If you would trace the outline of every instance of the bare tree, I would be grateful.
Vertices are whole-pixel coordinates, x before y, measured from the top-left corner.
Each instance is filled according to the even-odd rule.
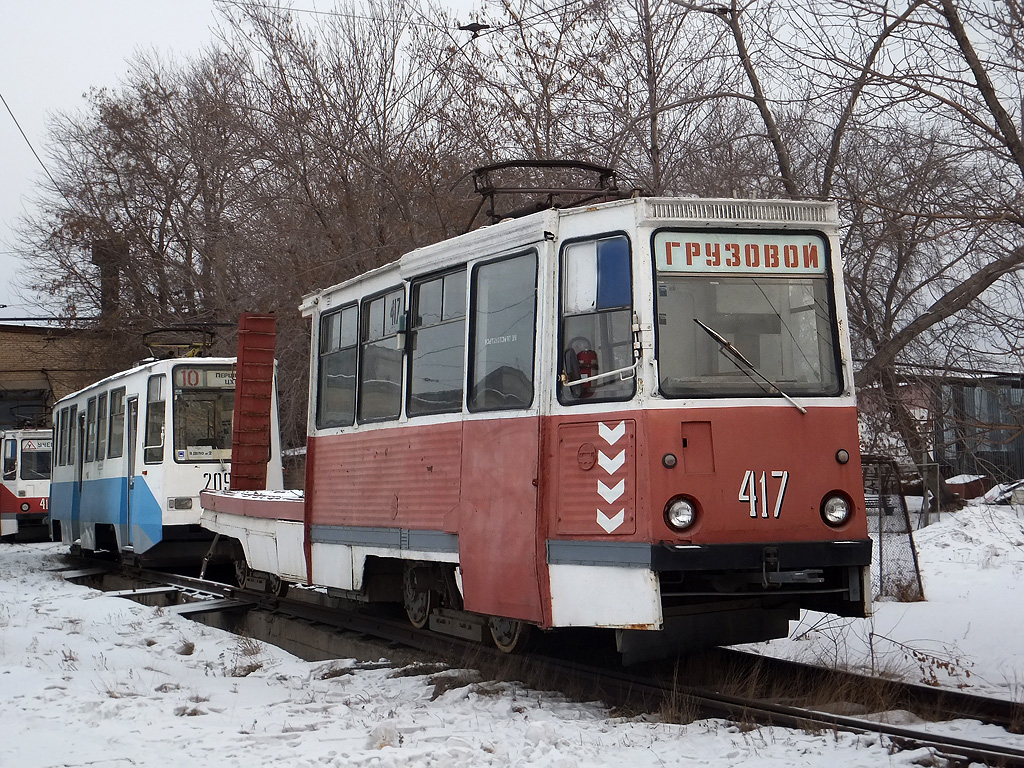
[[[719,18],[731,30],[730,46],[745,76],[786,193],[838,198],[851,224],[846,245],[853,328],[861,364],[856,383],[885,391],[893,423],[917,464],[930,464],[930,439],[911,416],[902,385],[913,366],[933,367],[945,360],[946,338],[970,335],[966,328],[981,318],[1005,318],[1006,279],[1024,266],[1019,209],[1024,152],[1018,132],[1021,98],[1020,17],[1010,1],[966,7],[947,0],[912,0],[897,8],[886,2],[819,3],[807,0],[772,7],[704,5],[672,0],[691,10]],[[1010,332],[1004,324],[991,342],[1019,349],[1019,321]]]
[[[221,44],[194,61],[170,64],[145,56],[118,90],[93,92],[84,113],[63,116],[53,127],[53,155],[58,183],[24,233],[38,257],[40,284],[63,300],[68,317],[105,311],[125,328],[188,320],[230,322],[240,309],[274,309],[301,343],[285,352],[282,365],[298,388],[305,385],[305,328],[293,310],[303,292],[339,281],[463,229],[473,209],[460,179],[474,165],[515,158],[570,158],[617,166],[650,193],[812,197],[838,200],[849,225],[844,242],[859,386],[887,393],[889,418],[917,463],[929,463],[929,439],[905,401],[906,374],[941,367],[968,367],[979,351],[1021,351],[1020,284],[1010,279],[1024,264],[1024,145],[1019,134],[1024,73],[1016,0],[966,6],[947,0],[858,0],[707,4],[686,0],[590,0],[551,7],[536,0],[499,0],[485,7],[485,22],[459,29],[449,12],[394,0],[350,1],[315,17],[252,0],[224,5]]]
[[[86,114],[61,116],[53,130],[53,158],[60,195],[44,203],[42,216],[27,227],[23,234],[38,249],[43,286],[64,300],[69,314],[96,311],[101,307],[100,286],[90,255],[93,242],[119,241],[118,286],[122,295],[117,305],[125,323],[145,318],[150,322],[217,320],[238,311],[232,299],[248,294],[251,263],[239,261],[239,248],[255,215],[244,194],[258,170],[241,126],[245,116],[233,110],[241,90],[237,72],[213,52],[186,71],[171,68],[154,57],[139,57],[130,78],[119,92],[93,91]]]

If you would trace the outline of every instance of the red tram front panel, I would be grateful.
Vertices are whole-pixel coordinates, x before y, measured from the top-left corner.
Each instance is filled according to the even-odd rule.
[[[19,518],[27,523],[38,524],[44,523],[48,513],[48,496],[39,497],[35,496],[20,496],[4,485],[0,485],[0,535],[6,535],[17,532],[19,525]]]
[[[860,474],[856,412],[853,407],[808,407],[804,413],[791,406],[729,406],[713,408],[653,408],[551,418],[558,439],[546,455],[558,480],[544,489],[550,589],[547,597],[552,625],[620,625],[630,623],[630,614],[617,605],[634,599],[636,623],[650,628],[664,620],[664,595],[657,583],[659,575],[671,572],[676,607],[693,600],[729,600],[732,588],[754,600],[779,598],[810,605],[826,605],[834,611],[861,614],[864,606],[859,575],[871,560]],[[674,530],[665,519],[668,502],[683,496],[697,502],[697,521],[685,531]],[[822,501],[837,492],[850,502],[853,512],[846,523],[832,528],[822,519]],[[816,591],[829,597],[810,597]]]
[[[553,486],[549,528],[554,538],[627,537],[654,543],[677,540],[712,544],[741,542],[816,541],[867,537],[855,410],[841,407],[808,408],[806,414],[789,407],[745,407],[628,411],[604,415],[599,420],[557,417],[558,453],[547,458],[556,465],[558,482]],[[697,523],[684,533],[674,533],[665,525],[662,512],[669,499],[682,494],[694,498],[701,508]],[[837,529],[826,526],[820,515],[820,505],[827,492],[839,490],[848,495],[855,509],[849,523]],[[851,459],[841,464],[835,457],[843,449]]]
[[[867,538],[855,409],[838,407],[808,408],[805,414],[792,407],[737,407],[678,411],[649,411],[646,416],[648,438],[645,465],[650,472],[651,535],[656,542],[661,536],[709,544],[743,542],[802,541]],[[660,514],[667,501],[678,493],[694,497],[702,509],[695,525],[683,534],[673,535],[662,523]],[[850,521],[838,529],[827,527],[819,513],[824,496],[831,491],[843,491],[854,505]],[[851,458],[844,464],[836,460],[839,450]],[[678,459],[674,467],[666,466],[668,456]]]

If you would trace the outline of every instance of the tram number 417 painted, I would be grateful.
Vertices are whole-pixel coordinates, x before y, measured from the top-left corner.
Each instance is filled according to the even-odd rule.
[[[768,475],[774,480],[779,480],[777,494],[772,509],[772,518],[779,518],[783,504],[790,473],[782,470],[762,471],[759,476],[756,470],[746,470],[739,491],[738,500],[749,504],[749,513],[751,518],[757,518],[759,509],[761,518],[768,518],[770,505]]]

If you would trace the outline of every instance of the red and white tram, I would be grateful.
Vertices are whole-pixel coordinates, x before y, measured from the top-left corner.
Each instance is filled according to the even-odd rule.
[[[413,623],[472,634],[476,625],[506,651],[518,648],[530,627],[602,627],[616,630],[619,649],[631,660],[669,649],[750,641],[783,635],[801,607],[861,617],[867,612],[871,545],[866,528],[854,393],[835,205],[817,202],[634,198],[569,209],[547,210],[495,224],[407,254],[395,262],[305,298],[301,311],[312,320],[311,382],[305,495],[204,494],[203,526],[239,541],[250,568],[355,597],[403,600]]]
[[[48,518],[48,505],[50,492],[52,429],[22,428],[0,431],[0,445],[2,449],[2,476],[0,480],[0,536],[20,540],[45,540],[49,539]]]

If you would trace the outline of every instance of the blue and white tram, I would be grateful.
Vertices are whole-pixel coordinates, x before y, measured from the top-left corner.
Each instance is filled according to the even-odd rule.
[[[181,358],[147,362],[133,369],[118,373],[58,401],[54,407],[55,441],[50,507],[53,539],[85,551],[104,550],[153,565],[196,560],[208,551],[211,535],[199,527],[201,490],[221,490],[230,488],[232,429],[235,398],[236,358]],[[271,439],[267,469],[267,488],[280,489],[283,485],[275,392],[271,413]]]

